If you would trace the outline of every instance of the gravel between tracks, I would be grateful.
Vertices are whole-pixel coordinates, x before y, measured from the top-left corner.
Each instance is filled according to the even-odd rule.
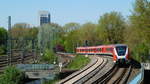
[[[115,66],[113,62],[111,57],[104,57],[102,58],[107,59],[107,63],[100,69],[98,73],[94,75],[94,76],[84,83],[87,84],[94,84],[99,83],[100,80],[101,82],[100,78],[101,78]]]

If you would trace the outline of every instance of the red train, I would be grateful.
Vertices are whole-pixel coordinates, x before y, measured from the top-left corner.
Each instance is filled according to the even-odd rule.
[[[130,60],[129,55],[129,50],[127,45],[123,44],[117,44],[115,45],[102,45],[98,46],[84,47],[77,47],[76,49],[76,53],[81,54],[94,54],[105,55],[109,55],[113,56],[113,60],[116,64],[116,62],[119,63],[125,63],[123,62],[128,63],[129,63]]]

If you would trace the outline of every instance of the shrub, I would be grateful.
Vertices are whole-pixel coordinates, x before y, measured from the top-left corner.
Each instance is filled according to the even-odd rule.
[[[42,56],[42,60],[48,62],[49,63],[53,63],[55,61],[56,63],[57,59],[57,58],[53,51],[49,49],[46,49],[44,55]]]
[[[0,55],[5,54],[6,53],[6,49],[5,46],[1,45],[3,46],[0,46]]]
[[[6,68],[4,72],[5,73],[1,75],[0,80],[0,84],[21,84],[21,81],[24,77],[23,73],[17,69],[13,66],[10,66]]]

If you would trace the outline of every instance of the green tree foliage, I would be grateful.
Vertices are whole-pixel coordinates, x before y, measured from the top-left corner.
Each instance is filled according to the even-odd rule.
[[[73,22],[69,23],[68,23],[63,26],[65,27],[63,27],[65,32],[69,32],[77,29],[80,28],[80,24]]]
[[[28,33],[29,37],[27,38],[36,39],[37,39],[38,29],[37,27],[33,27],[29,29]]]
[[[75,46],[75,42],[73,42],[78,40],[76,32],[78,31],[76,30],[74,31],[69,32],[66,36],[65,36],[63,45],[65,46],[65,50],[68,52],[74,52]]]
[[[88,46],[96,45],[97,40],[98,40],[96,32],[96,27],[97,25],[89,22],[84,24],[83,24],[79,30],[78,29],[79,36],[78,34],[79,42],[80,43],[82,43],[78,45],[85,46],[87,45]]]
[[[98,25],[97,32],[99,33],[98,37],[100,38],[98,39],[101,39],[103,44],[107,44],[110,43],[108,44],[122,43],[123,41],[123,32],[125,28],[125,23],[124,19],[120,13],[116,12],[109,12],[111,13],[107,13],[100,17],[99,23]]]
[[[7,30],[4,28],[0,27],[0,54],[5,54],[6,53],[6,49],[7,39]]]
[[[1,27],[0,28],[0,45],[4,45],[6,43],[7,35],[7,30],[5,28]]]
[[[150,18],[149,20],[150,16],[150,2],[147,0],[136,0],[134,5],[133,8],[132,15],[130,17],[130,26],[131,27],[127,28],[126,32],[127,30],[126,39],[127,43],[130,47],[131,48],[136,59],[143,61],[148,58],[150,51],[150,37],[149,39],[150,35]]]
[[[16,24],[12,27],[11,32],[11,38],[16,39],[18,40],[16,41],[17,40],[12,41],[13,46],[11,47],[17,49],[21,49],[25,47],[26,48],[30,48],[31,50],[32,44],[32,40],[37,40],[38,28],[36,27],[30,27],[29,24],[23,23],[20,23]],[[27,40],[28,39],[28,41],[24,41]]]
[[[5,73],[1,75],[0,80],[0,84],[22,84],[22,81],[24,77],[23,73],[17,69],[13,66],[10,66],[6,68],[4,72]]]
[[[34,27],[33,28],[28,25],[30,24],[23,23],[20,23],[16,24],[12,27],[11,32],[12,36],[11,34],[12,38],[19,39],[21,38],[26,39],[30,39],[28,38],[32,39],[30,38],[35,39],[37,38],[38,31],[38,28]]]
[[[6,54],[6,50],[7,52],[6,47],[5,45],[1,45],[0,48],[0,55]]]
[[[59,36],[61,36],[58,34],[62,33],[62,29],[59,25],[55,24],[44,24],[46,25],[42,25],[39,29],[38,36],[38,45],[44,52],[46,48],[47,49],[48,48],[49,49],[53,49],[55,46]]]
[[[66,33],[64,39],[65,37],[64,42],[65,50],[68,52],[74,52],[76,47],[79,46],[85,46],[85,44],[86,40],[88,45],[93,45],[96,41],[95,42],[96,36],[95,37],[96,33],[95,31],[96,25],[91,23],[85,23],[87,24],[82,24],[84,25],[80,26],[80,28],[77,28],[73,30]]]
[[[55,62],[53,61],[57,62],[57,58],[53,51],[49,49],[46,49],[43,56],[42,55],[42,59],[44,62],[51,63],[51,64]]]

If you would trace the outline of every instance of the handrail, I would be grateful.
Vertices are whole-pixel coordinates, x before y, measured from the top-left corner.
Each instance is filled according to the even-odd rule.
[[[131,79],[128,83],[129,84],[141,84],[144,79],[144,68],[142,64],[141,63],[141,68],[137,75]]]
[[[141,84],[144,79],[144,67],[145,66],[141,65],[141,69],[140,70],[142,74],[141,76],[141,80],[138,81],[138,84]]]

